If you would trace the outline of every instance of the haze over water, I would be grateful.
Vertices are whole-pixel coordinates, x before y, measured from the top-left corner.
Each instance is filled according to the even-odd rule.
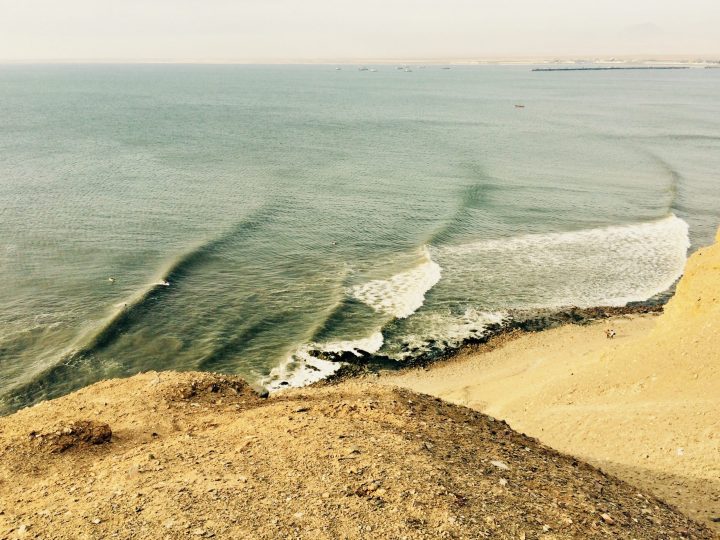
[[[681,274],[687,250],[711,242],[720,216],[720,70],[534,73],[527,67],[415,67],[411,73],[380,65],[376,72],[324,66],[8,66],[0,68],[0,408],[5,411],[103,379],[154,369],[197,369],[240,374],[252,381],[277,387],[282,380],[299,385],[334,368],[308,355],[312,349],[360,349],[401,358],[432,348],[452,347],[505,317],[508,310],[623,304],[647,299],[668,289]]]

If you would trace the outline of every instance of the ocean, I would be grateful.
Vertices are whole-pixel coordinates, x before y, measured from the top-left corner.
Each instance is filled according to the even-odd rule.
[[[454,348],[510,318],[514,312],[625,304],[661,297],[680,277],[688,252],[712,241],[720,218],[720,70],[532,72],[530,66],[415,66],[407,71],[386,65],[362,72],[354,66],[119,65],[0,65],[0,411],[6,413],[103,379],[150,370],[198,370],[238,374],[254,384],[272,389],[306,384],[333,372],[339,364],[322,359],[322,352],[365,351],[400,360]]]

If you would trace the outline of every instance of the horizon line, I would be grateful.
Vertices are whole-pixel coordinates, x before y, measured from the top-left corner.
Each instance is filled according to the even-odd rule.
[[[576,62],[619,62],[698,63],[720,63],[720,53],[652,54],[640,54],[624,53],[622,54],[575,54],[553,55],[515,55],[416,57],[359,57],[315,58],[166,58],[20,58],[0,58],[0,64],[177,64],[210,65],[214,64],[235,65],[313,65],[402,64],[471,65],[494,64],[526,64]]]

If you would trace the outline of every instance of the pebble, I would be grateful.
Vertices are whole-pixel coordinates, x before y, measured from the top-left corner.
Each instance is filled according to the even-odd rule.
[[[602,515],[601,513],[601,519],[606,523],[609,525],[613,525],[615,522],[613,518],[608,514],[607,513],[603,513]]]
[[[97,524],[96,525],[101,523],[101,520],[98,518],[94,518],[92,521],[93,524]]]
[[[496,467],[503,470],[509,470],[510,468],[507,464],[501,461],[497,460],[494,460],[489,463]]]

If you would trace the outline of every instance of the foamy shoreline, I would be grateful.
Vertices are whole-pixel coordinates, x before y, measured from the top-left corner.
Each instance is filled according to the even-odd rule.
[[[565,452],[570,453],[670,501],[691,516],[711,526],[720,515],[720,421],[717,416],[720,405],[720,277],[716,272],[720,264],[720,232],[715,245],[701,249],[691,256],[676,291],[659,317],[625,315],[586,325],[566,325],[543,332],[524,334],[477,352],[468,348],[448,361],[431,366],[429,370],[409,370],[380,378],[382,384],[397,385],[467,406],[508,421],[511,426]],[[608,341],[603,330],[614,327],[618,337]]]

